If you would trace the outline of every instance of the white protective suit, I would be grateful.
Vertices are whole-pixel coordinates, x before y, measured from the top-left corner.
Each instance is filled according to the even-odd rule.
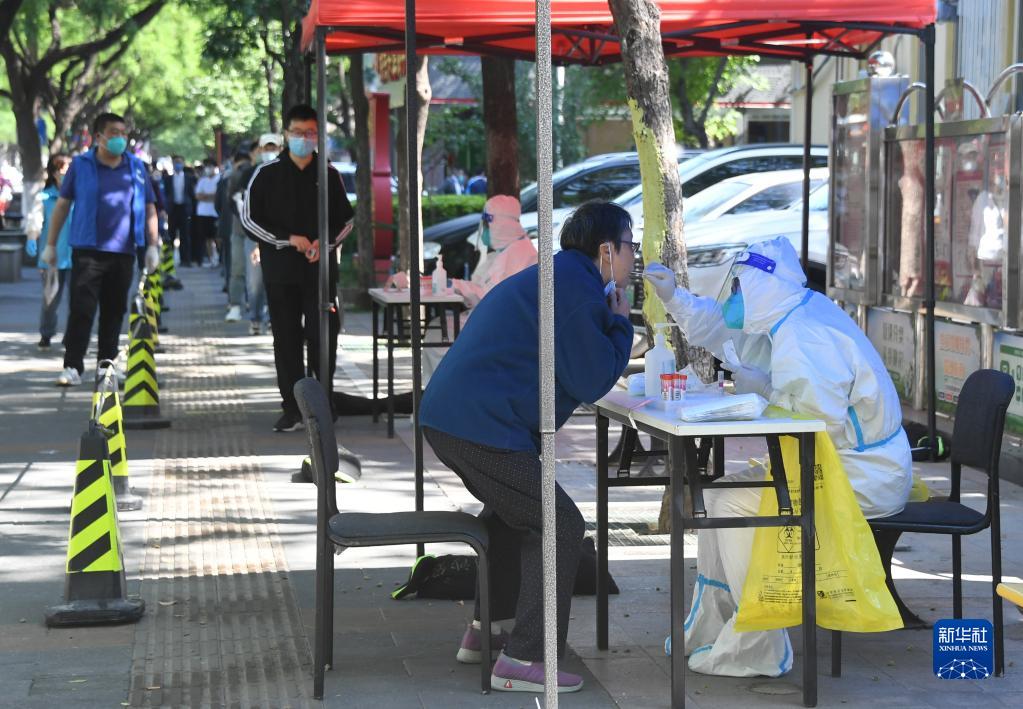
[[[901,406],[889,375],[872,344],[850,318],[830,299],[805,287],[805,277],[791,243],[784,237],[751,246],[747,251],[761,254],[777,264],[773,273],[749,266],[736,267],[744,303],[743,333],[766,335],[771,342],[770,365],[764,391],[772,404],[824,420],[865,518],[877,518],[899,513],[907,502],[912,484],[911,449],[902,428]],[[685,626],[690,669],[702,673],[735,676],[779,676],[791,669],[792,653],[786,630],[738,633],[734,629],[735,615],[749,563],[754,529],[699,530],[698,577],[693,604]],[[734,330],[726,328],[720,304],[715,299],[695,297],[678,288],[665,307],[687,333],[692,344],[716,351]],[[753,516],[759,511],[760,489],[707,490],[706,499],[709,516]],[[752,468],[725,479],[763,479],[763,470]]]
[[[537,263],[538,259],[537,251],[520,223],[521,208],[517,198],[504,195],[498,195],[488,199],[484,207],[484,214],[489,216],[488,228],[490,245],[488,250],[479,240],[483,227],[471,238],[477,239],[477,246],[481,251],[480,259],[469,280],[453,279],[453,290],[464,298],[467,309],[461,313],[461,326],[464,326],[473,309],[487,293],[500,282],[524,269]],[[424,380],[426,384],[445,353],[445,348],[431,347],[422,349]],[[435,329],[431,329],[425,338],[427,342],[441,342],[441,334]],[[453,332],[453,319],[449,317],[448,332],[450,337]]]

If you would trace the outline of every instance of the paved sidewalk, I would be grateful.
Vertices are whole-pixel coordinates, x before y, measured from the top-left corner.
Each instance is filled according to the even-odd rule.
[[[170,430],[127,432],[131,484],[146,500],[142,511],[119,514],[130,592],[146,599],[147,613],[135,626],[55,631],[42,626],[42,610],[62,599],[69,502],[78,438],[87,423],[90,390],[60,390],[52,385],[60,366],[59,347],[43,355],[34,348],[40,284],[29,269],[21,283],[0,285],[0,636],[0,707],[186,706],[297,707],[321,705],[310,699],[315,489],[288,481],[305,452],[305,435],[270,432],[279,407],[269,336],[248,337],[246,323],[224,324],[220,281],[211,270],[182,269],[186,290],[168,293],[166,353],[157,356],[164,414],[174,421]],[[532,707],[532,695],[479,694],[477,668],[457,664],[453,656],[472,604],[390,600],[388,592],[405,578],[415,551],[410,548],[350,550],[336,558],[335,668],[327,674],[325,707]],[[661,502],[659,489],[613,491],[611,570],[623,592],[611,602],[611,651],[595,649],[593,598],[574,599],[566,669],[583,673],[588,685],[581,694],[562,696],[564,707],[668,707],[668,665],[662,647],[668,624],[667,537],[648,533]],[[930,707],[966,703],[988,706],[1023,706],[1023,617],[1006,607],[1006,677],[979,682],[944,682],[931,676],[931,631],[902,631],[873,635],[846,635],[844,677],[828,677],[829,634],[820,631],[820,706]],[[358,417],[339,420],[337,437],[364,460],[362,482],[338,488],[343,509],[377,511],[413,508],[409,419],[399,419],[397,438],[388,441],[384,424]],[[896,556],[898,584],[907,602],[930,621],[951,615],[950,546],[947,540],[914,535]],[[802,664],[798,654],[792,676],[776,680],[688,676],[689,705],[698,707],[799,706],[798,686]],[[595,516],[592,415],[575,415],[558,437],[558,476],[592,525]],[[371,358],[367,314],[348,313],[337,385],[352,393],[368,393]],[[966,616],[990,617],[987,537],[984,533],[964,540]],[[1012,542],[1023,533],[1023,490],[1005,483],[1002,502],[1005,576],[1023,576],[1023,549]],[[427,454],[426,508],[478,510],[455,476]],[[920,466],[935,493],[947,487],[947,465]],[[742,466],[757,446],[728,448],[728,466]],[[980,503],[981,476],[967,472],[967,504]],[[408,388],[409,358],[403,353],[398,361],[399,391]],[[695,573],[695,537],[688,538],[686,576]],[[463,553],[457,546],[430,551]]]

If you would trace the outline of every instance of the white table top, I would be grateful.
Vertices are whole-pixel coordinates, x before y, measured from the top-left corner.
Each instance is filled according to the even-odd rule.
[[[660,402],[653,402],[648,397],[630,396],[626,391],[612,391],[595,404],[613,419],[621,421],[630,420],[636,424],[642,424],[670,435],[681,436],[717,436],[790,434],[825,431],[825,422],[820,420],[767,416],[752,420],[705,422],[687,422],[680,419],[677,409],[666,411],[659,406]]]
[[[410,290],[386,290],[382,288],[372,288],[367,291],[373,300],[384,305],[410,305]],[[461,304],[465,302],[461,295],[451,293],[443,295],[420,295],[420,302],[426,304]]]

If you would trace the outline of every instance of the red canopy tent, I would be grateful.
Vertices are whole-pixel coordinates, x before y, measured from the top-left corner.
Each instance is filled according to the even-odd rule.
[[[602,64],[621,60],[620,41],[606,0],[490,0],[485,4],[463,0],[313,0],[303,23],[304,48],[315,46],[318,71],[317,91],[320,114],[326,113],[326,54],[405,52],[407,64],[418,54],[474,54],[507,56],[537,62],[537,106],[540,113],[550,108],[550,63]],[[808,88],[812,86],[812,59],[818,55],[865,58],[879,40],[890,33],[917,36],[925,50],[925,214],[934,210],[934,44],[935,0],[668,0],[658,3],[665,54],[705,55],[750,54],[805,62]],[[552,548],[554,477],[553,451],[553,270],[550,225],[550,120],[538,120],[538,186],[540,225],[539,311],[541,342],[540,352],[543,483],[543,546]],[[925,220],[927,344],[927,368],[930,373],[929,421],[930,441],[935,442],[934,337],[934,224]],[[803,703],[809,707],[817,705],[816,633],[804,632]],[[805,127],[803,245],[805,263],[807,247],[811,90],[807,91]],[[672,639],[681,632],[684,598],[681,566],[672,568]],[[681,651],[671,657],[672,707],[685,705],[685,659]],[[421,387],[419,318],[412,317],[414,413]],[[414,132],[408,131],[409,203],[413,206],[419,198]],[[415,426],[416,510],[423,510],[422,439],[417,420]],[[803,627],[815,627],[813,578],[803,578]],[[327,259],[321,259],[321,347],[327,344]],[[319,221],[321,235],[327,232],[327,161],[321,159]],[[545,703],[556,706],[556,662],[548,662],[545,675]],[[412,268],[410,299],[413,313],[420,309],[418,269]],[[553,606],[553,578],[544,559],[544,591]],[[682,530],[672,530],[672,554],[682,553]],[[418,236],[412,220],[411,263],[418,263]],[[321,381],[330,391],[326,352],[321,352]],[[415,110],[416,95],[410,82],[406,87],[406,107]],[[545,656],[553,657],[554,637],[551,631],[545,639]],[[314,696],[323,696],[322,672],[314,678]],[[319,151],[326,152],[325,131],[320,130]],[[812,511],[812,495],[804,498],[805,508]],[[809,537],[804,537],[804,550],[814,547]],[[550,23],[539,21],[549,11]]]
[[[817,55],[859,56],[882,35],[917,30],[935,21],[935,0],[676,0],[659,2],[666,54],[753,54],[801,60]],[[458,53],[504,55],[532,60],[535,53],[535,0],[492,0],[484,5],[467,0],[418,0],[416,4],[416,45],[419,53]],[[316,28],[331,28],[326,40],[328,53],[404,51],[405,21],[405,0],[313,0],[303,23],[303,40],[307,46],[312,43]],[[556,63],[600,64],[620,60],[619,42],[606,0],[551,0],[552,53]]]

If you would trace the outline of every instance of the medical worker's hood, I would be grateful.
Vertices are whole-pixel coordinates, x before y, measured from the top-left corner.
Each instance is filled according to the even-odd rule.
[[[744,316],[743,331],[750,333],[766,333],[800,303],[807,293],[805,276],[796,253],[789,240],[783,236],[772,240],[755,244],[737,258],[732,272],[739,278],[744,306]],[[750,254],[758,254],[775,263],[772,272],[741,263]]]

